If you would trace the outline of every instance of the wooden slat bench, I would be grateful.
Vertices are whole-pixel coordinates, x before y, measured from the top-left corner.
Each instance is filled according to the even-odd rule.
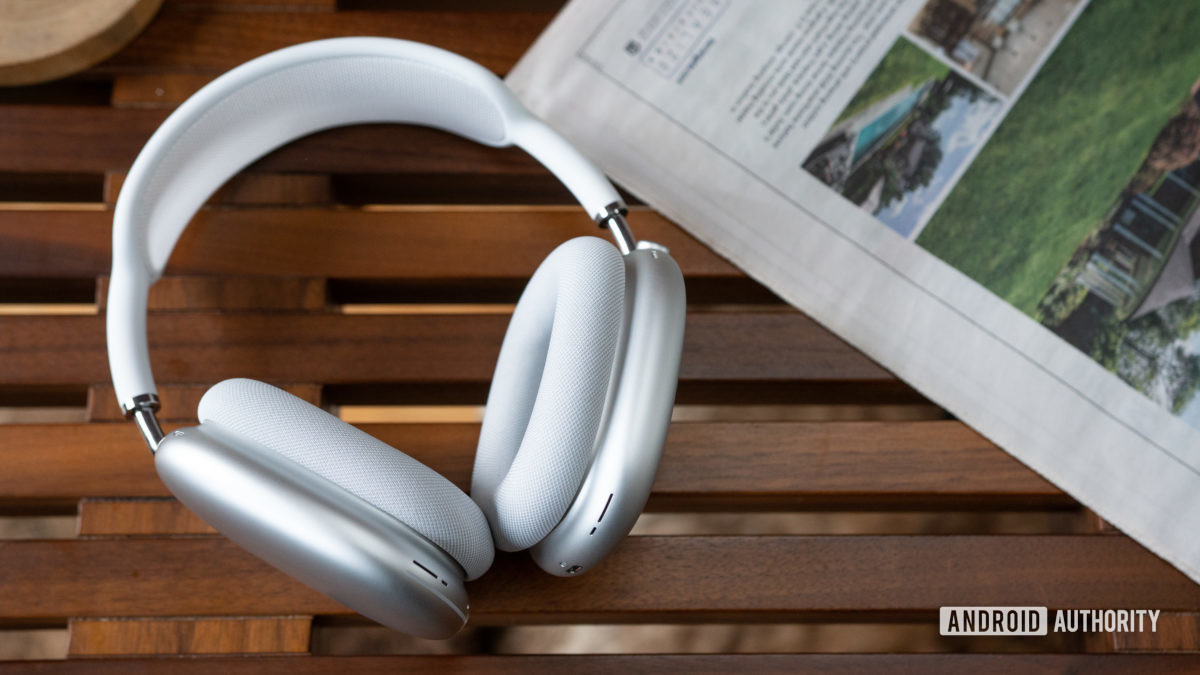
[[[1200,648],[1200,587],[753,281],[649,208],[635,207],[630,219],[639,236],[669,245],[689,281],[689,312],[676,417],[645,519],[603,566],[576,580],[539,574],[525,555],[501,555],[488,575],[471,584],[472,626],[446,645],[407,639],[377,627],[267,566],[221,537],[168,496],[135,429],[120,418],[108,380],[103,321],[112,206],[133,156],[174,105],[225,69],[275,48],[305,40],[362,33],[419,39],[459,51],[503,75],[532,41],[557,8],[552,0],[471,1],[291,0],[168,0],[145,33],[114,58],[62,82],[0,91],[0,657],[48,653],[66,660],[2,662],[1,672],[392,672],[399,668],[478,671],[673,672],[748,670],[1055,672],[1195,669]],[[590,229],[564,189],[521,152],[487,149],[426,129],[364,126],[316,134],[264,158],[220,191],[187,231],[152,297],[149,333],[167,428],[190,423],[205,387],[231,375],[266,379],[339,414],[468,487],[479,413],[509,313],[525,279],[554,245]],[[1050,635],[1044,638],[940,638],[935,620],[942,605],[1034,605],[1060,609],[1161,609],[1158,633]],[[10,532],[40,529],[50,536],[16,539]]]

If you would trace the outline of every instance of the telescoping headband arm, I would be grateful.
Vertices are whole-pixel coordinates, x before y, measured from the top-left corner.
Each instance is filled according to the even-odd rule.
[[[609,228],[623,254],[633,250],[636,243],[623,218],[626,207],[602,172],[550,128],[531,114],[494,74],[468,59],[428,45],[386,38],[341,38],[307,43],[270,53],[233,69],[200,90],[177,109],[152,136],[132,166],[115,207],[112,268],[106,324],[110,369],[118,399],[127,415],[134,417],[153,451],[163,436],[154,414],[159,404],[148,353],[146,318],[149,287],[159,278],[183,229],[204,201],[226,180],[259,157],[292,140],[323,129],[359,123],[408,123],[438,128],[496,148],[516,144],[554,173],[600,226]]]

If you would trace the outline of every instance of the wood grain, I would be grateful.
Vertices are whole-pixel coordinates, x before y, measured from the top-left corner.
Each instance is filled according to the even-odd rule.
[[[181,277],[173,276],[160,279],[150,289],[148,305],[151,311],[170,310],[276,311],[285,310],[321,310],[325,308],[325,281],[321,279],[286,277]],[[106,309],[109,277],[103,275],[96,280],[96,304],[100,310]]]
[[[425,280],[448,279],[528,278],[547,255],[562,242],[577,235],[605,236],[578,207],[544,207],[404,206],[383,210],[304,208],[204,209],[184,232],[169,262],[168,274],[247,274],[287,276]],[[47,277],[96,276],[108,274],[111,266],[111,211],[0,210],[0,267],[10,276]],[[745,275],[662,216],[644,209],[635,209],[629,219],[639,237],[665,244],[687,278],[744,279]]]
[[[117,52],[146,27],[162,4],[162,0],[37,0],[37,2],[7,2],[0,5],[0,23],[4,38],[0,43],[0,85],[23,85],[51,80],[84,70]]]
[[[553,623],[807,621],[932,619],[939,606],[1045,606],[1058,608],[1153,607],[1169,611],[1200,611],[1200,589],[1184,575],[1127,538],[1104,536],[799,536],[633,537],[625,540],[601,566],[580,578],[562,579],[539,572],[526,554],[501,555],[488,574],[469,586],[474,624]],[[223,538],[0,541],[0,618],[11,620],[57,617],[208,615],[346,614],[347,609],[280,573]]]
[[[154,535],[213,534],[217,532],[175,499],[97,499],[91,498],[80,500],[78,510],[78,534],[82,537],[128,535],[150,536]]]
[[[1125,675],[1129,673],[1186,673],[1199,671],[1194,656],[1157,654],[1100,656],[1085,654],[767,654],[640,655],[608,654],[604,655],[548,655],[370,656],[294,658],[288,657],[176,659],[116,659],[0,663],[0,673],[56,675],[127,675],[132,672],[181,674],[221,672],[230,675],[298,675],[340,673],[392,675],[398,672],[484,673],[498,675],[524,675],[541,672],[570,673],[574,675],[612,675],[620,673],[652,673],[690,675],[697,673],[780,673],[819,672],[827,675],[886,673],[893,675],[961,674],[1006,675],[1016,672],[1044,674],[1059,673],[1087,673],[1097,675]]]
[[[228,205],[268,205],[293,207],[315,205],[327,205],[334,201],[330,176],[322,174],[290,174],[243,172],[234,176],[209,199],[209,204]],[[110,171],[105,174],[103,189],[103,202],[110,204],[115,203],[126,178],[126,172]]]
[[[292,143],[252,164],[256,171],[369,173],[373,172],[531,175],[546,172],[531,158],[515,148],[499,149],[486,147],[447,133],[423,127],[400,125],[362,125],[321,132]],[[111,108],[98,106],[9,104],[4,106],[4,124],[0,129],[0,171],[97,173],[127,169],[155,129],[165,120],[169,110],[146,108]]]
[[[202,383],[233,377],[248,377],[272,381],[345,383],[418,382],[485,382],[491,378],[509,315],[347,315],[277,312],[259,314],[237,313],[170,312],[151,315],[148,321],[149,344],[155,375],[160,381]],[[892,380],[892,375],[800,313],[740,313],[691,313],[687,319],[680,376],[682,380],[776,381],[791,380]],[[103,316],[23,316],[0,316],[0,351],[7,358],[0,379],[2,385],[36,385],[103,382],[109,378]]]
[[[377,35],[421,41],[461,54],[500,74],[506,73],[550,20],[553,14],[542,12],[474,11],[341,11],[333,13],[254,12],[190,11],[179,7],[166,7],[144,33],[113,58],[93,71],[101,73],[140,71],[199,71],[222,72],[264,53],[306,41],[344,36]]]
[[[681,423],[672,425],[649,505],[654,510],[702,509],[861,508],[1067,508],[1075,503],[1053,486],[959,422],[777,423]],[[16,502],[41,498],[68,504],[82,497],[160,497],[169,494],[157,477],[142,440],[131,423],[60,425],[0,425],[0,499]],[[463,489],[468,488],[479,427],[473,424],[367,424],[361,429],[427,464]]]
[[[283,617],[247,617],[144,619],[72,619],[69,623],[68,657],[131,655],[201,655],[226,654],[307,653],[310,635],[311,617],[303,616]]]
[[[212,75],[196,73],[135,73],[114,75],[110,100],[114,107],[172,108],[185,100],[214,78]]]
[[[1119,651],[1132,652],[1138,651],[1151,652],[1160,652],[1167,651],[1200,653],[1200,612],[1164,612],[1160,614],[1155,631],[1124,632],[1112,634],[1114,648]]]
[[[222,11],[271,12],[285,11],[290,12],[306,11],[327,12],[336,11],[338,4],[337,0],[165,0],[168,7],[174,9],[211,11],[216,10]]]

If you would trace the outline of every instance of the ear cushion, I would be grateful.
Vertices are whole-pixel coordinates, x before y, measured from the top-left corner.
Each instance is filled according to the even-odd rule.
[[[562,518],[577,493],[591,461],[599,425],[604,410],[624,315],[625,269],[621,254],[608,242],[594,237],[580,237],[566,242],[553,251],[533,275],[517,305],[504,339],[487,402],[470,492],[487,517],[498,549],[510,551],[528,548],[544,538]]]
[[[473,501],[446,478],[412,458],[334,416],[276,387],[251,379],[229,379],[210,387],[199,403],[198,416],[203,424],[214,424],[275,451],[405,523],[451,555],[464,569],[468,580],[481,576],[490,566],[495,555],[486,519]]]

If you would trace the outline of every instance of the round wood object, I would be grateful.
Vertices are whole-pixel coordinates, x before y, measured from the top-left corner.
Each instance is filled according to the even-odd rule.
[[[99,62],[115,53],[127,44],[148,24],[162,4],[162,0],[0,0],[0,85],[21,85],[42,82],[75,73]]]

